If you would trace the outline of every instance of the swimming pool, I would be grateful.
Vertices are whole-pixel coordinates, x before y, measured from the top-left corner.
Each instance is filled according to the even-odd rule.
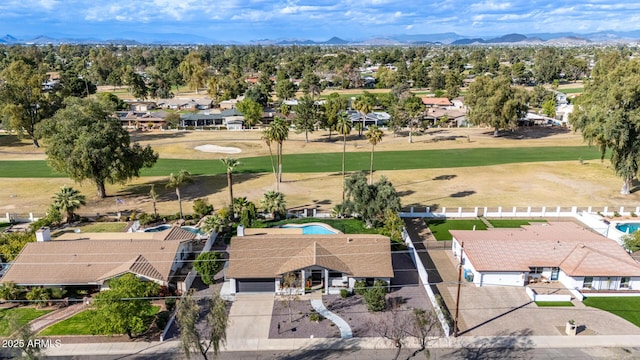
[[[334,235],[338,233],[338,231],[334,229],[333,231],[329,225],[315,224],[300,225],[292,224],[287,225],[283,225],[279,227],[284,228],[302,228],[302,235]]]
[[[173,226],[171,225],[160,225],[155,227],[142,230],[145,232],[158,232],[166,230],[171,228]],[[190,232],[201,235],[202,234],[204,234],[197,228],[189,226],[182,226],[181,228]]]
[[[640,223],[619,223],[615,225],[616,229],[626,234],[627,233],[632,233],[638,230],[640,230]]]

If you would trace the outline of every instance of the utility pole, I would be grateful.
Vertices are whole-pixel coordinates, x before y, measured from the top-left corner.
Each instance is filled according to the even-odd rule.
[[[458,281],[457,288],[456,307],[454,323],[454,337],[458,337],[458,328],[459,310],[459,306],[461,286],[462,274],[463,265],[462,260],[463,262],[464,248],[464,242],[462,242],[460,252],[460,262],[458,266]]]

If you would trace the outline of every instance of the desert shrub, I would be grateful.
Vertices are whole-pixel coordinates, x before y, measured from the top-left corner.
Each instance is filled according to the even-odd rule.
[[[199,198],[201,199],[196,199],[193,204],[193,210],[196,216],[199,218],[210,214],[213,213],[214,209],[213,205],[209,204],[208,199],[204,198]]]
[[[341,298],[347,298],[349,295],[349,291],[346,289],[342,289],[341,288],[340,293]]]
[[[366,282],[363,280],[359,280],[355,282],[354,287],[354,291],[356,295],[364,295],[365,291],[366,293],[367,287]]]
[[[324,317],[316,312],[312,312],[309,316],[309,320],[311,321],[318,322],[323,320],[324,318]]]
[[[369,311],[382,311],[386,309],[386,301],[387,283],[383,281],[375,280],[374,286],[365,291],[363,296]]]

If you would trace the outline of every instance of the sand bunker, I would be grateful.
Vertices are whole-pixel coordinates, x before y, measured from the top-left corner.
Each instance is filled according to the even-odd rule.
[[[224,147],[215,145],[205,144],[207,145],[196,146],[194,149],[199,151],[212,153],[216,153],[235,154],[240,153],[243,151],[239,148],[233,147]]]

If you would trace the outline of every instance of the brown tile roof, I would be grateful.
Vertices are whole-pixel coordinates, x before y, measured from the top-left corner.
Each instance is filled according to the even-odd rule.
[[[551,224],[535,224],[516,229],[492,229],[484,231],[473,231],[453,230],[449,231],[458,242],[464,242],[464,251],[476,270],[483,272],[494,271],[528,271],[530,267],[558,267],[570,276],[640,276],[640,265],[630,257],[622,247],[614,241],[603,237],[573,223],[559,222]]]
[[[448,98],[444,97],[436,98],[438,97],[421,97],[423,104],[429,106],[451,106],[452,104],[450,100]]]
[[[393,277],[393,270],[391,262],[390,242],[389,238],[381,235],[358,234],[318,235],[298,235],[278,234],[276,235],[257,235],[232,238],[229,253],[229,264],[226,274],[227,278],[273,278],[287,272],[315,265],[349,274],[354,277]]]
[[[54,285],[97,284],[106,279],[127,272],[131,272],[165,282],[169,280],[172,265],[182,241],[132,240],[78,240],[58,241],[28,243],[15,260],[13,264],[0,282],[12,282],[22,285]]]

